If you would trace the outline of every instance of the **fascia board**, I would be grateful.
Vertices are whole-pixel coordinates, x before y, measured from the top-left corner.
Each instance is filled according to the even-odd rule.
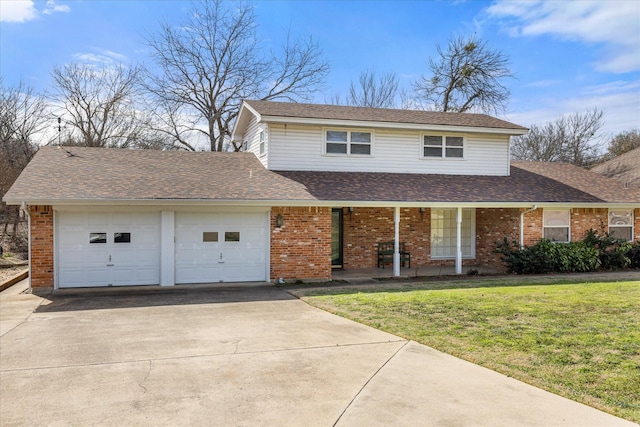
[[[437,125],[406,123],[388,122],[347,120],[331,119],[301,118],[297,118],[277,116],[261,116],[258,120],[268,123],[284,123],[310,125],[333,126],[358,127],[363,128],[381,128],[437,131],[452,132],[468,132],[494,134],[523,135],[528,133],[528,130],[524,129],[495,128],[447,125]]]
[[[232,131],[231,134],[231,140],[233,141],[242,139],[244,131],[239,135],[239,129],[241,126],[246,128],[246,124],[244,118],[248,113],[244,112],[247,110],[255,116],[256,116],[258,122],[262,121],[261,120],[261,115],[252,107],[246,103],[243,103],[239,112]]]
[[[6,200],[7,204],[19,205],[23,202],[29,205],[45,205],[68,206],[93,205],[98,206],[232,206],[262,206],[317,207],[377,207],[432,208],[453,208],[457,207],[474,208],[530,208],[533,204],[540,208],[598,208],[621,209],[640,209],[640,203],[619,202],[609,203],[605,202],[589,203],[563,202],[537,202],[533,201],[513,202],[423,202],[401,201],[359,201],[337,200],[227,200],[223,199],[217,200],[193,199],[78,199],[74,200],[54,199],[30,199],[16,200]]]

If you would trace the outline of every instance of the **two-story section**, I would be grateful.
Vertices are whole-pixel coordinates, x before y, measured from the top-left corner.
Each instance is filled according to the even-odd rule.
[[[264,101],[244,101],[231,137],[247,151],[254,153],[266,168],[302,185],[317,199],[316,206],[329,207],[331,212],[331,268],[353,269],[385,267],[387,260],[393,264],[394,274],[399,274],[401,267],[440,266],[454,268],[460,274],[464,266],[501,266],[494,249],[503,238],[529,246],[543,238],[564,242],[582,239],[588,230],[606,223],[608,232],[619,233],[616,223],[622,221],[626,239],[636,240],[640,198],[633,190],[617,189],[619,183],[607,182],[581,168],[560,164],[510,162],[510,137],[528,133],[525,127],[483,114],[423,111]],[[272,209],[272,217],[284,218],[272,232],[272,260],[289,260],[290,237],[304,235],[311,240],[315,238],[304,230],[300,234],[291,229],[300,222],[284,206]]]
[[[509,153],[510,136],[527,133],[527,128],[483,114],[468,114],[368,108],[341,106],[260,101],[246,101],[242,106],[232,138],[241,143],[245,151],[253,152],[268,169],[286,171],[296,170],[317,171],[406,173],[466,175],[508,176],[510,172]]]

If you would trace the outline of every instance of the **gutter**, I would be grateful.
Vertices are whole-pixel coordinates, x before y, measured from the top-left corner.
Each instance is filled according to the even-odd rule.
[[[524,215],[531,212],[535,211],[538,207],[537,205],[533,205],[532,208],[522,212],[520,215],[520,250],[524,249]]]
[[[21,209],[27,217],[28,221],[28,269],[29,285],[29,289],[31,289],[32,267],[32,263],[31,246],[32,242],[31,235],[31,217],[28,209],[28,205],[23,201],[21,204]]]

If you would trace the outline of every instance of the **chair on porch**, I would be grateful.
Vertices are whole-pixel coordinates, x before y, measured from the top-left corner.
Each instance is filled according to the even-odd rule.
[[[379,242],[377,249],[377,266],[379,269],[382,264],[382,268],[385,268],[385,264],[393,264],[393,261],[395,249],[395,241],[389,241],[387,242]],[[411,257],[410,252],[406,251],[404,242],[399,242],[400,265],[403,267],[408,266],[410,269],[411,265]]]

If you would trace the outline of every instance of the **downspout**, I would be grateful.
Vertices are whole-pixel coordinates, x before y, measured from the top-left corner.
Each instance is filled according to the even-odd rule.
[[[524,211],[520,214],[520,250],[524,249],[524,215],[531,212],[536,210],[538,206],[534,204],[532,208],[528,210]]]
[[[31,289],[32,267],[31,244],[32,243],[31,236],[31,217],[26,203],[23,201],[21,204],[21,209],[27,217],[28,221],[28,269],[29,285],[29,289]]]

